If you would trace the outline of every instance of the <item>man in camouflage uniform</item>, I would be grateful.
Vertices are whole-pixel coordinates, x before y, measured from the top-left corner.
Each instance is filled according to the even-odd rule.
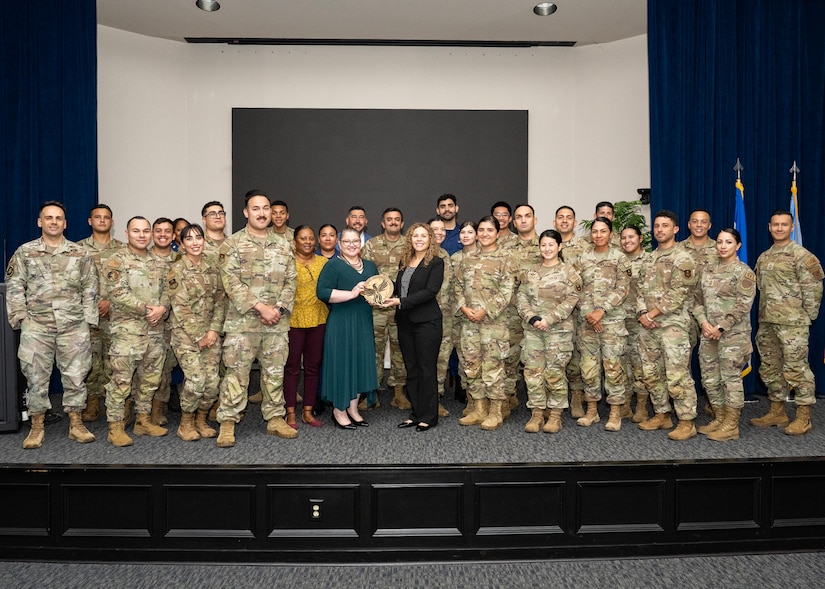
[[[18,355],[22,371],[28,383],[26,401],[31,418],[31,431],[22,444],[25,449],[41,448],[44,438],[44,413],[51,408],[49,397],[49,383],[55,359],[61,373],[64,410],[70,417],[69,438],[82,443],[94,441],[94,437],[83,425],[81,415],[86,403],[86,386],[84,380],[90,368],[91,360],[89,326],[98,322],[97,298],[98,282],[93,262],[84,249],[63,237],[66,226],[65,209],[61,202],[49,201],[41,206],[37,223],[41,230],[41,237],[22,245],[14,254],[6,270],[7,298],[7,316],[12,329],[21,329]]]
[[[204,258],[212,264],[217,265],[218,260],[219,248],[226,238],[225,230],[226,226],[226,213],[222,204],[218,201],[209,201],[202,208],[202,219],[204,230]]]
[[[601,201],[596,205],[593,218],[594,220],[600,217],[606,218],[612,222],[615,220],[615,211],[613,203],[609,201]],[[610,247],[621,249],[620,239],[620,235],[614,231],[610,239]],[[593,241],[589,231],[581,238],[588,244],[592,245]]]
[[[510,225],[512,221],[512,207],[506,201],[498,201],[490,208],[490,214],[499,222],[499,228],[498,245],[506,247],[517,240],[517,234],[510,230]]]
[[[575,235],[576,221],[576,213],[572,207],[564,205],[558,208],[554,220],[554,228],[562,236],[561,255],[565,263],[575,265],[578,258],[583,252],[590,248],[589,244],[582,238]],[[582,404],[584,396],[584,384],[581,376],[580,357],[575,333],[574,335],[572,356],[567,366],[567,375],[570,392],[570,412],[572,417],[579,418],[585,416]],[[578,309],[573,312],[574,323],[578,325]]]
[[[289,212],[287,203],[282,200],[276,200],[271,203],[272,226],[271,230],[277,235],[285,239],[292,247],[294,236],[294,229],[288,226]]]
[[[771,407],[765,416],[750,421],[753,425],[764,427],[774,426],[785,427],[785,434],[801,435],[811,430],[810,409],[815,402],[815,381],[808,362],[808,344],[810,324],[817,318],[822,296],[823,269],[818,259],[806,249],[790,239],[794,219],[789,211],[779,210],[772,214],[768,227],[773,241],[772,247],[759,256],[756,265],[756,278],[760,296],[758,314],[759,326],[755,341],[762,361],[758,373],[767,386]],[[783,402],[788,385],[793,387],[797,412],[794,421],[789,425]]]
[[[105,404],[105,386],[111,377],[111,368],[108,356],[111,340],[109,317],[110,304],[106,280],[99,280],[98,305],[99,318],[97,327],[90,325],[91,357],[91,369],[86,379],[87,391],[87,404],[82,416],[82,421],[96,421],[100,413],[101,399]],[[112,255],[125,246],[123,242],[112,237],[113,214],[109,205],[99,204],[91,209],[88,222],[92,229],[92,234],[78,242],[89,254],[94,262],[98,277],[102,276],[104,266]]]
[[[679,420],[679,426],[667,435],[670,439],[682,441],[695,436],[696,398],[695,384],[690,372],[690,350],[689,333],[691,318],[689,311],[693,305],[693,289],[696,279],[696,266],[692,256],[676,244],[675,237],[679,230],[677,217],[672,211],[662,210],[654,218],[653,231],[659,247],[645,257],[640,270],[638,284],[637,315],[643,330],[640,334],[640,348],[645,384],[650,393],[655,413],[652,418],[638,424],[641,430],[672,429],[670,398]]]
[[[132,382],[136,385],[134,389],[137,418],[133,431],[134,435],[164,436],[168,430],[152,423],[150,419],[151,401],[160,383],[167,347],[164,337],[166,316],[170,307],[165,287],[166,264],[148,252],[148,248],[152,235],[152,229],[147,219],[138,216],[131,218],[127,224],[127,247],[120,250],[111,257],[104,268],[104,274],[101,279],[106,281],[111,303],[110,311],[112,340],[109,355],[112,368],[112,378],[106,387],[106,404],[109,427],[108,441],[116,446],[130,446],[134,441],[124,432],[124,412],[126,400],[133,391]]]
[[[385,351],[388,339],[390,347],[390,372],[386,384],[395,390],[391,405],[407,411],[411,406],[404,393],[406,374],[398,340],[398,335],[394,309],[376,306],[373,309],[373,321],[376,356],[376,367],[379,386],[383,379]],[[389,276],[394,283],[397,275],[404,248],[404,240],[402,239],[403,215],[399,209],[390,206],[382,214],[381,226],[384,230],[381,234],[368,240],[362,251],[362,257],[375,263],[380,273]]]
[[[223,359],[226,370],[220,386],[220,406],[217,415],[221,430],[216,443],[220,447],[233,447],[235,442],[234,429],[247,405],[250,368],[254,360],[258,360],[261,370],[262,414],[267,423],[267,434],[294,439],[299,433],[286,424],[283,385],[284,368],[288,354],[289,316],[293,308],[297,272],[292,248],[284,239],[268,229],[271,218],[270,198],[259,191],[253,191],[245,197],[244,215],[247,219],[246,227],[227,238],[220,248],[219,263],[222,281],[228,300],[224,328]]]

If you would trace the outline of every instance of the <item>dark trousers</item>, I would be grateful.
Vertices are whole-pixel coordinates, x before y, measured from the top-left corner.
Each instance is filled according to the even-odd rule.
[[[304,376],[304,390],[303,401],[304,407],[310,408],[315,405],[320,382],[320,373],[326,324],[322,324],[312,328],[291,328],[289,332],[289,352],[284,374],[284,394],[286,407],[296,407],[299,375],[303,358]]]
[[[398,329],[399,343],[407,373],[407,394],[412,407],[410,420],[436,426],[438,419],[438,406],[437,359],[442,336],[442,323],[440,318],[429,322],[414,323],[397,313],[396,318]]]

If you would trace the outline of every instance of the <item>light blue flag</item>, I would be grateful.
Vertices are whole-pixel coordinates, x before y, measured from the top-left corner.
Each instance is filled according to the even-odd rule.
[[[736,189],[735,200],[734,228],[740,233],[742,246],[738,251],[738,257],[743,263],[748,264],[747,241],[747,227],[744,204],[744,187],[740,179],[737,179],[735,185]]]

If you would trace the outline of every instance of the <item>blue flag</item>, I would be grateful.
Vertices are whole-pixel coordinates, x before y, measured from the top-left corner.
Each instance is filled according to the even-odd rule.
[[[790,239],[801,246],[802,244],[802,237],[801,226],[799,217],[796,180],[793,180],[791,187],[791,195],[789,209],[791,211],[793,222],[793,228],[790,235]]]
[[[744,187],[740,179],[737,179],[735,185],[736,190],[735,201],[734,227],[740,233],[742,246],[738,251],[738,257],[743,263],[748,264],[747,241],[747,228],[744,204]]]

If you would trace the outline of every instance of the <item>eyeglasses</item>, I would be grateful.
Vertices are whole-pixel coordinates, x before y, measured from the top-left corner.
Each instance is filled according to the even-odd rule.
[[[205,214],[205,216],[209,218],[219,218],[226,217],[226,212],[224,211],[211,211]]]
[[[362,241],[358,240],[340,240],[340,243],[347,246],[360,245]]]

